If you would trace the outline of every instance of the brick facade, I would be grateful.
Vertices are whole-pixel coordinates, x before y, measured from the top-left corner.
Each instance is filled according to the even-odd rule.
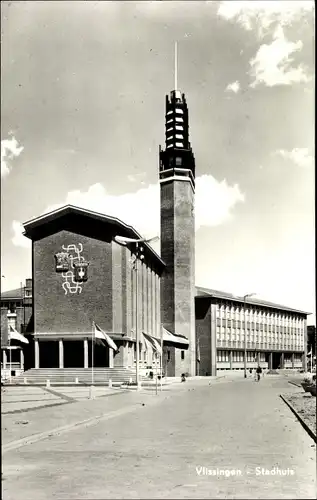
[[[1,346],[4,346],[8,345],[8,326],[7,311],[8,313],[7,307],[1,307]]]
[[[175,376],[185,372],[195,376],[195,310],[194,301],[195,285],[194,281],[195,265],[194,257],[195,253],[194,204],[194,192],[191,182],[184,180],[174,180],[161,182],[161,255],[167,267],[162,279],[161,288],[162,314],[162,323],[166,329],[174,333],[186,336],[190,342],[189,350],[185,352],[184,359],[181,359],[181,353],[179,349],[169,348],[169,358],[166,363],[168,376]]]
[[[92,332],[92,321],[96,322],[107,332],[113,331],[112,246],[111,244],[64,230],[59,231],[34,242],[33,249],[34,306],[35,333],[52,332]],[[74,245],[78,248],[81,244],[83,248],[81,255],[89,262],[88,275],[88,281],[81,284],[81,293],[66,293],[62,285],[65,280],[61,273],[56,273],[54,255],[69,245]]]

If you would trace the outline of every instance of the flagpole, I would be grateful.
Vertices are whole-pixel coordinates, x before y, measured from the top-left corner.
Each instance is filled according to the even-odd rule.
[[[92,387],[94,384],[94,346],[95,342],[94,342],[95,340],[94,335],[94,331],[93,329],[92,340]]]
[[[157,364],[158,359],[157,352],[155,353],[156,363],[156,396],[158,393],[158,362]]]
[[[9,344],[9,368],[10,372],[9,377],[9,382],[11,385],[12,381],[12,377],[11,379],[12,371],[12,363],[11,350],[12,352],[11,345],[11,339],[10,337]]]
[[[139,363],[140,359],[139,342],[139,336],[138,315],[138,258],[139,254],[138,249],[138,241],[136,244],[136,249],[135,270],[136,280],[135,285],[136,295],[135,304],[136,316],[135,320],[136,340],[136,389],[139,389]]]
[[[160,388],[162,392],[162,383],[163,365],[163,328],[161,324],[161,345],[160,362]]]
[[[94,324],[93,322],[92,329],[92,336],[91,355],[91,382],[90,395],[90,399],[93,399],[93,393],[94,375],[94,334]]]

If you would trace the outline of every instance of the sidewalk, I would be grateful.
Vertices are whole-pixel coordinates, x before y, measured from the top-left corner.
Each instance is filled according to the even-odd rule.
[[[130,499],[163,498],[205,498],[266,499],[315,498],[316,456],[315,444],[279,396],[286,391],[295,394],[299,391],[283,377],[275,378],[266,377],[259,384],[251,380],[190,380],[182,384],[172,384],[170,392],[163,392],[157,396],[153,393],[133,391],[97,400],[66,404],[59,409],[65,416],[76,408],[79,413],[90,406],[110,416],[94,420],[96,425],[76,427],[70,432],[39,441],[19,449],[5,452],[3,463],[3,495],[8,500],[89,499],[114,498]]]
[[[97,420],[105,416],[118,411],[125,412],[131,411],[143,405],[149,405],[160,401],[160,400],[167,395],[163,392],[158,396],[142,392],[118,390],[117,394],[112,394],[106,397],[100,397],[91,400],[87,399],[82,401],[66,402],[53,407],[45,407],[31,411],[18,414],[12,414],[2,415],[2,441],[3,451],[5,451],[9,444],[25,438],[29,438],[33,441],[35,436],[45,433],[57,433],[57,429],[68,426],[68,430],[90,419]]]
[[[166,399],[203,386],[218,384],[222,382],[230,382],[224,378],[208,377],[198,378],[194,377],[183,383],[175,379],[170,379],[162,387],[158,386],[158,391],[156,395],[156,384],[148,385],[138,391],[134,389],[124,389],[94,388],[95,399],[89,399],[89,387],[56,387],[52,388],[28,387],[5,387],[5,401],[2,395],[2,439],[3,451],[12,447],[19,446],[18,440],[32,441],[45,438],[45,435],[59,433],[58,429],[65,432],[81,425],[91,425],[93,420],[97,421],[108,416],[127,413],[141,407],[159,403]],[[11,413],[7,413],[7,408],[21,408]],[[21,401],[21,396],[29,401]]]

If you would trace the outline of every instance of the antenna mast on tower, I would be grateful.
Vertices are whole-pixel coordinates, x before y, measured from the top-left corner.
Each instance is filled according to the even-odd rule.
[[[177,48],[177,42],[175,42],[175,50],[174,67],[174,90],[177,90],[178,83],[177,80]]]

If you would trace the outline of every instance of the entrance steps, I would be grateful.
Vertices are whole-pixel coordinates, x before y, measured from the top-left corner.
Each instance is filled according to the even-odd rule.
[[[30,384],[45,385],[48,379],[52,385],[62,384],[75,384],[78,378],[78,384],[90,385],[92,380],[92,372],[91,368],[41,368],[37,369],[33,368],[26,371],[22,374],[12,379],[12,384]],[[119,385],[123,383],[128,383],[132,378],[132,382],[135,382],[135,370],[123,367],[117,367],[113,368],[94,368],[94,385],[108,385],[110,379],[114,385]],[[146,380],[146,377],[140,377],[141,380]]]

